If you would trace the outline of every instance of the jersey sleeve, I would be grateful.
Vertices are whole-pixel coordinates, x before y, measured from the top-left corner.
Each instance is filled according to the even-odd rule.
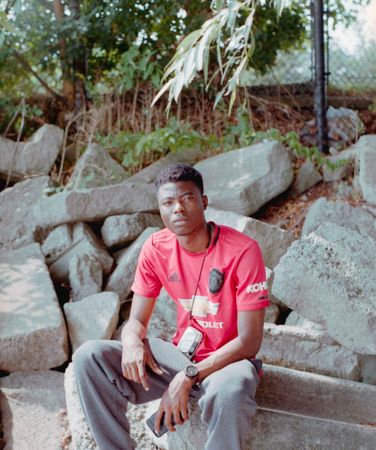
[[[144,244],[139,256],[134,279],[131,289],[135,294],[150,298],[155,298],[159,295],[162,285],[159,277],[155,268],[156,267],[155,260],[153,253],[152,237],[150,237]]]
[[[270,305],[265,268],[261,251],[257,242],[253,242],[242,254],[240,257],[236,272],[236,294],[237,310],[254,310],[263,309]]]

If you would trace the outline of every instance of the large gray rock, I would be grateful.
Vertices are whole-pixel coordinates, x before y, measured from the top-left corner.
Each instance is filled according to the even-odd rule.
[[[154,187],[151,185],[130,183],[126,182],[119,184],[110,186],[88,189],[77,191],[66,191],[58,193],[49,197],[45,196],[36,205],[33,212],[36,220],[40,226],[45,228],[59,225],[65,223],[74,223],[84,221],[92,222],[102,220],[109,216],[138,212],[158,212],[158,206]]]
[[[110,339],[115,331],[119,317],[119,312],[120,304],[118,294],[111,292],[104,292],[87,297],[77,302],[64,304],[64,310],[68,326],[68,330],[73,352],[86,341],[94,339]]]
[[[163,228],[163,222],[159,215],[148,213],[136,213],[134,214],[128,214],[109,217],[105,220],[101,229],[101,233],[104,244],[109,248],[111,248],[122,245],[134,240],[140,235],[142,231],[148,227],[156,227]]]
[[[177,311],[177,307],[164,288],[162,288],[157,300],[148,328],[148,335],[155,337],[159,337],[170,342],[176,330]]]
[[[95,143],[91,143],[76,163],[74,170],[66,187],[69,190],[87,188],[91,188],[117,184],[122,182],[129,177],[122,165],[115,161],[103,147]]]
[[[23,371],[35,369],[40,370],[56,367],[64,363],[68,357],[68,345],[66,328],[64,320],[39,244],[32,244],[27,247],[13,251],[0,253],[0,302],[1,306],[0,325],[0,348],[1,352],[0,369],[6,371]]]
[[[301,316],[295,311],[291,311],[291,312],[288,316],[285,322],[285,325],[289,325],[291,326],[304,328],[313,331],[325,332],[326,330],[324,326],[315,322],[309,320]]]
[[[301,194],[315,185],[320,182],[324,178],[322,176],[315,167],[314,163],[310,160],[306,160],[298,170],[297,174],[295,176],[293,183],[291,187],[291,193],[294,195],[299,195]]]
[[[97,258],[89,254],[76,254],[71,260],[69,264],[69,280],[71,288],[71,298],[72,302],[81,300],[91,295],[101,292],[102,288],[103,276],[102,267]]]
[[[1,396],[2,426],[4,432],[5,450],[45,450],[60,449],[65,434],[64,423],[60,415],[61,411],[65,407],[64,388],[64,374],[53,371],[30,371],[14,373],[7,377],[1,379],[2,392]]]
[[[358,153],[359,176],[358,181],[364,200],[371,204],[376,205],[376,135],[363,136],[364,139],[361,144],[362,148]]]
[[[365,127],[357,111],[344,107],[336,108],[330,105],[326,113],[329,143],[335,147],[342,147],[352,142],[365,132]]]
[[[49,186],[50,180],[48,176],[42,176],[33,178],[20,182],[15,185],[0,192],[0,250],[5,249],[15,249],[29,244],[35,242],[36,224],[33,213],[33,208],[35,204]]]
[[[134,183],[152,183],[156,178],[161,171],[162,170],[171,165],[177,163],[182,162],[190,164],[194,164],[201,160],[205,157],[205,153],[199,150],[195,149],[186,149],[175,153],[171,152],[157,161],[150,165],[144,169],[138,172],[127,180],[128,181]]]
[[[74,224],[72,243],[71,247],[67,250],[57,259],[51,264],[49,268],[51,276],[56,282],[68,282],[69,276],[69,269],[70,263],[74,256],[86,254],[95,257],[100,264],[104,273],[106,274],[110,272],[113,264],[113,260],[107,250],[88,225],[83,223]]]
[[[274,268],[277,264],[281,257],[287,250],[295,238],[292,232],[284,230],[276,226],[268,224],[253,218],[248,217],[229,211],[224,211],[208,207],[204,215],[208,221],[211,221],[231,227],[258,241],[262,252],[265,265],[270,268]]]
[[[313,330],[296,326],[282,325],[275,325],[267,322],[264,327],[264,333],[263,342],[259,354],[260,358],[267,363],[330,376],[358,381],[361,379],[360,367],[360,362],[358,356],[349,350],[335,342],[325,331]]]
[[[330,182],[337,181],[346,177],[354,172],[354,166],[356,158],[357,152],[356,146],[352,146],[334,155],[327,156],[325,160],[329,163],[323,165],[323,178],[325,182]]]
[[[57,260],[59,257],[73,245],[73,227],[69,224],[65,224],[57,227],[52,231],[48,235],[48,236],[43,243],[41,248],[42,252],[45,257],[47,263],[50,264]]]
[[[317,200],[312,204],[307,213],[302,231],[302,235],[305,235],[317,229],[323,222],[331,222],[363,234],[366,234],[375,239],[376,239],[376,220],[372,215],[363,209],[350,206],[348,203],[342,202],[331,202],[322,197]]]
[[[286,190],[293,180],[293,173],[288,151],[282,144],[274,141],[260,143],[244,148],[220,154],[204,160],[200,162],[195,166],[203,175],[206,192],[208,196],[210,205],[219,209],[233,211],[245,215],[251,215],[267,202]]]
[[[376,242],[370,237],[331,223],[325,223],[313,232],[292,244],[275,269],[272,294],[291,308],[310,320],[323,324],[334,339],[353,351],[363,354],[376,354],[376,299],[375,268]]]
[[[26,176],[48,174],[54,164],[60,150],[63,139],[64,131],[53,125],[45,124],[32,135],[28,141],[17,143],[0,137],[0,177],[7,178],[9,170],[11,175],[10,179],[15,181],[23,179]]]
[[[124,302],[131,292],[131,286],[133,283],[134,275],[136,270],[138,258],[143,245],[150,235],[159,230],[159,228],[149,227],[141,233],[141,235],[128,247],[119,253],[117,260],[117,266],[113,273],[110,276],[104,290],[118,293],[121,301]]]

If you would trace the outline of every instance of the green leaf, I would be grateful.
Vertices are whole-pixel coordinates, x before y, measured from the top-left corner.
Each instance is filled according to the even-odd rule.
[[[168,90],[169,90],[170,86],[173,84],[174,80],[175,79],[170,79],[160,90],[156,95],[153,100],[151,106],[152,108],[155,104],[164,93]]]
[[[200,38],[201,34],[201,29],[199,29],[194,31],[187,35],[179,45],[176,51],[177,55],[181,54],[187,51],[189,47],[190,47],[195,44],[196,41]]]

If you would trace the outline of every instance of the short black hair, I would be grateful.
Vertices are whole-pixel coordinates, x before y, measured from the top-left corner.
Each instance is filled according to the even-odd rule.
[[[184,163],[178,163],[171,165],[161,171],[155,180],[154,183],[157,190],[163,185],[170,182],[191,181],[197,186],[201,193],[201,196],[204,192],[203,179],[201,173],[192,166],[188,164]]]

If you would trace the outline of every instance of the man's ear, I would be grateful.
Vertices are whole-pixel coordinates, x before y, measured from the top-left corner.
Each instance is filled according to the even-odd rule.
[[[202,195],[202,198],[204,210],[207,208],[208,204],[208,197],[206,195]]]

